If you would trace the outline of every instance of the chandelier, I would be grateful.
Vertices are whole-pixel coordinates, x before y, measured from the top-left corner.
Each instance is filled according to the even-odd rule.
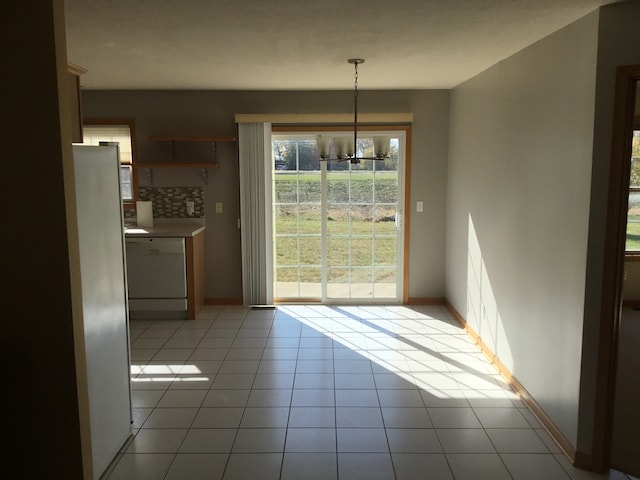
[[[364,63],[365,59],[353,58],[347,61],[354,66],[355,73],[354,88],[354,108],[353,137],[349,136],[338,136],[333,138],[333,145],[336,158],[330,158],[330,144],[331,138],[319,134],[316,138],[317,146],[321,161],[337,161],[339,162],[348,161],[352,164],[359,164],[361,160],[384,160],[389,158],[390,144],[390,136],[373,136],[374,157],[361,157],[357,156],[358,139],[358,65]]]

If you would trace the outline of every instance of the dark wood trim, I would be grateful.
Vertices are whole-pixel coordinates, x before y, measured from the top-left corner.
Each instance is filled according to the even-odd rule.
[[[474,329],[470,326],[466,320],[449,302],[445,300],[445,305],[450,312],[469,336],[473,339],[482,352],[496,369],[531,412],[535,416],[558,446],[571,461],[575,463],[576,453],[575,448],[544,410],[529,393],[526,389],[506,366],[501,361],[497,355],[493,352]]]
[[[593,413],[592,450],[580,455],[580,462],[588,460],[589,465],[584,467],[594,471],[606,471],[610,466],[618,339],[618,332],[622,301],[622,284],[623,278],[631,150],[631,138],[635,117],[635,104],[636,84],[640,76],[640,65],[624,66],[617,69],[609,182],[609,190],[603,261],[602,290],[597,359],[596,386]]]

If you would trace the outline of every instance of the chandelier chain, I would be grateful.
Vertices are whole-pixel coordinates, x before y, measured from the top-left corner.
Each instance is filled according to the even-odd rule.
[[[358,63],[355,63],[355,75],[354,88],[354,96],[358,97]]]
[[[358,132],[358,65],[360,62],[356,60],[354,63],[354,71],[355,69],[354,78],[354,133],[353,146],[354,150],[352,156],[352,163],[359,163],[359,160],[357,160],[358,144],[357,136]]]
[[[370,157],[359,156],[358,127],[358,96],[359,92],[358,87],[359,74],[358,69],[359,65],[366,61],[361,58],[349,58],[348,63],[354,65],[354,89],[353,94],[354,104],[353,139],[352,146],[344,137],[334,138],[334,148],[336,152],[336,159],[329,159],[329,139],[322,138],[321,134],[317,138],[317,143],[320,154],[321,160],[325,160],[350,161],[351,164],[359,164],[361,160],[384,160],[389,158],[390,140],[390,136],[380,135],[373,135],[374,156]]]

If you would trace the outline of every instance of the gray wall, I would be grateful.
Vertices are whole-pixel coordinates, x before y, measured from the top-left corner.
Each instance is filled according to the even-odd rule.
[[[85,118],[134,117],[136,124],[138,162],[171,162],[170,145],[146,140],[149,135],[236,135],[234,115],[240,113],[350,113],[352,108],[352,92],[313,92],[129,91],[83,91],[83,109]],[[409,297],[444,297],[445,207],[448,136],[449,91],[360,91],[359,110],[364,113],[409,112],[414,113],[410,188],[412,206],[416,200],[424,201],[424,213],[412,213],[410,218]],[[239,211],[239,183],[236,144],[218,144],[217,160],[221,163],[220,169],[209,169],[209,183],[205,187],[206,233],[206,268],[205,297],[211,299],[242,298],[240,238],[237,222]],[[205,186],[199,169],[153,169],[153,183],[157,186]],[[197,151],[198,146],[177,145],[176,156],[179,161],[195,161],[212,160],[211,151]],[[215,214],[214,202],[223,202],[223,214]],[[150,183],[143,169],[140,180],[142,186]]]
[[[577,437],[578,406],[587,240],[589,221],[590,188],[598,25],[598,13],[594,12],[518,53],[454,89],[452,94],[447,206],[447,263],[446,296],[535,399],[574,445]]]

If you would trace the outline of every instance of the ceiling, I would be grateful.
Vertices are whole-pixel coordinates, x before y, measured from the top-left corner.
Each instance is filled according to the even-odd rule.
[[[451,88],[538,40],[613,0],[178,0],[113,0],[105,1],[65,0],[68,61],[89,70],[80,80],[85,89],[201,89],[224,90],[325,90],[353,88],[353,67],[347,63],[347,58],[358,57],[367,61],[359,67],[359,88],[364,89],[416,89]]]

